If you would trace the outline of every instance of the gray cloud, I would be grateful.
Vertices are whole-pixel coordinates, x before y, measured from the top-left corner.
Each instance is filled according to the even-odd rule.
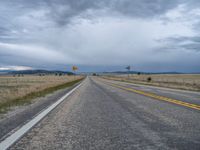
[[[187,51],[191,51],[200,52],[200,36],[194,36],[190,37],[186,36],[181,36],[179,37],[172,37],[160,40],[159,41],[164,45],[166,50],[173,50],[175,49]]]
[[[0,64],[28,66],[58,66],[54,64],[72,64],[105,66],[106,64],[113,66],[132,64],[139,66],[144,69],[149,67],[155,69],[154,65],[158,63],[162,64],[160,68],[170,66],[177,61],[184,66],[176,68],[185,68],[186,65],[180,57],[180,55],[186,59],[190,60],[190,68],[197,68],[199,54],[200,42],[200,34],[198,30],[198,26],[200,22],[198,11],[200,8],[200,2],[197,0],[132,0],[39,0],[7,0],[0,2]],[[170,49],[174,49],[166,55],[161,53]],[[187,55],[187,51],[192,52],[191,56]],[[155,52],[155,50],[159,51],[160,53]]]
[[[137,17],[144,17],[146,18],[155,16],[160,15],[164,13],[168,10],[174,8],[179,4],[177,0],[167,0],[169,1],[163,0],[109,0],[111,1],[103,0],[49,0],[14,0],[16,1],[10,0],[5,1],[1,2],[2,6],[7,8],[2,10],[6,12],[2,13],[3,17],[16,17],[32,10],[36,10],[45,9],[49,11],[46,13],[46,17],[49,17],[49,19],[53,19],[57,24],[62,25],[69,23],[71,18],[79,15],[83,13],[87,13],[88,10],[108,9],[108,10],[125,15]]]
[[[103,0],[42,0],[14,0],[1,1],[0,12],[0,37],[1,41],[8,40],[16,40],[19,36],[23,38],[27,36],[24,30],[35,30],[39,31],[56,26],[63,26],[67,24],[71,23],[74,17],[90,17],[94,18],[98,17],[95,11],[107,9],[109,15],[117,13],[122,15],[131,17],[144,18],[150,18],[161,15],[170,9],[175,8],[179,4],[177,0],[168,0],[167,2],[164,0],[118,0],[109,0],[111,1]]]

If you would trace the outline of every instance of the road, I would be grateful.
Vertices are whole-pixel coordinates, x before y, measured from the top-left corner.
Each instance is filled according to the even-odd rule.
[[[69,92],[72,88],[74,88],[77,84],[73,86],[65,89],[56,91],[51,94],[48,94],[47,96],[35,99],[34,102],[28,105],[21,109],[17,109],[16,111],[10,113],[9,116],[7,113],[6,117],[0,120],[0,141],[10,133],[10,131],[12,131],[21,126],[26,122],[32,119],[33,118],[40,112],[57,101],[57,99],[61,98],[64,94]]]
[[[179,104],[172,103],[136,93],[132,91],[120,88],[114,85],[122,86],[131,89],[141,90],[162,96],[193,104],[196,106],[200,105],[200,93],[172,90],[134,85],[112,81],[108,81],[94,77],[89,77],[84,80],[82,85],[67,98],[24,136],[19,141],[13,145],[10,149],[62,149],[84,150],[93,149],[99,150],[112,149],[112,150],[123,149],[129,150],[136,149],[148,149],[152,150],[161,149],[179,149],[184,150],[193,149],[200,150],[200,110]]]

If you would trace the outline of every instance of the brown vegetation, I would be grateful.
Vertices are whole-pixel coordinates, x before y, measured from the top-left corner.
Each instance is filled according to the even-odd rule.
[[[104,76],[104,78],[121,81],[130,82],[140,84],[152,85],[157,86],[173,88],[180,89],[198,91],[200,91],[200,74],[148,74],[142,75],[135,74],[133,75],[110,75]]]
[[[28,101],[29,103],[31,99],[38,97],[43,96],[56,90],[70,86],[78,82],[83,77],[79,76],[75,76],[77,77],[71,76],[66,76],[68,75],[62,76],[57,76],[49,75],[47,76],[25,76],[21,77],[5,76],[0,76],[0,112],[2,112],[10,106],[27,103]]]

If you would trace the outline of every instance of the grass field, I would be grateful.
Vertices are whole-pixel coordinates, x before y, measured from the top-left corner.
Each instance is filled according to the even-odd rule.
[[[45,76],[34,76],[28,75],[26,76],[21,77],[5,76],[0,76],[0,112],[4,112],[7,108],[14,105],[23,104],[28,102],[32,99],[37,97],[44,96],[44,95],[52,92],[58,89],[64,88],[72,85],[79,81],[84,77],[79,76],[73,77],[75,76],[66,76],[68,75],[62,76],[47,75]]]
[[[200,91],[200,74],[150,74],[140,75],[135,74],[131,75],[108,75],[104,76],[104,78],[121,81],[136,83],[141,84],[152,85],[156,86],[167,87],[171,88],[189,90]]]

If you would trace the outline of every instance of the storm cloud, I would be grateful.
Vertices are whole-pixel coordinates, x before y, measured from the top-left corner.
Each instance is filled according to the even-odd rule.
[[[136,70],[162,71],[200,72],[200,35],[198,27],[200,23],[200,2],[197,0],[137,0],[72,0],[8,0],[6,1],[0,1],[0,67],[4,68],[7,66],[27,66],[35,68],[62,69],[73,64],[84,67],[81,71],[88,71],[87,67],[103,71],[106,67],[120,69],[121,66],[132,65]]]

